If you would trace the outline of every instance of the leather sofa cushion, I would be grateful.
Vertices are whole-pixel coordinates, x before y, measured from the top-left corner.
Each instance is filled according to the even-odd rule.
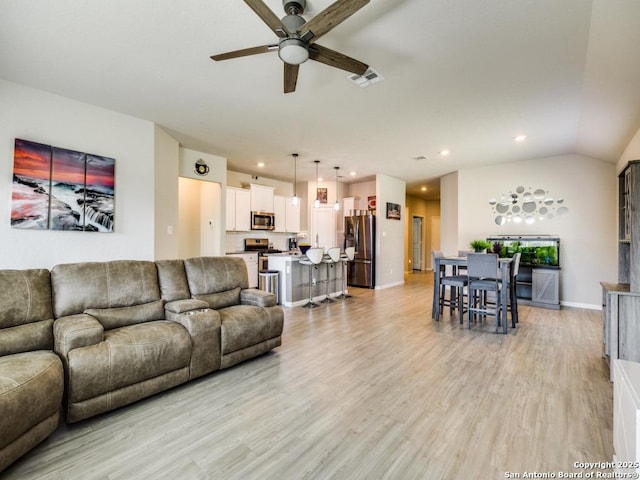
[[[132,325],[104,332],[104,341],[99,344],[71,350],[68,355],[69,383],[69,400],[75,403],[179,369],[189,366],[191,355],[191,337],[185,328],[173,322],[163,320]]]
[[[203,257],[191,258],[184,260],[184,264],[190,291],[192,295],[196,298],[200,295],[223,292],[232,290],[238,287],[244,289],[248,288],[248,275],[246,264],[242,258],[236,257],[229,256],[225,257]]]
[[[0,355],[5,355],[35,350],[51,350],[53,346],[53,339],[51,325],[53,317],[51,294],[50,272],[45,269],[0,270]]]
[[[206,294],[193,294],[195,299],[206,301],[211,309],[219,309],[240,304],[240,295],[241,289],[238,287],[231,290],[228,290],[223,292]]]
[[[161,297],[167,302],[191,298],[183,260],[157,260],[156,264],[158,272],[158,276],[161,293]]]
[[[53,319],[50,319],[23,325],[0,329],[0,356],[32,351],[39,350],[52,350],[53,346]]]
[[[62,401],[64,378],[62,363],[57,355],[48,351],[35,351],[0,357],[0,424],[0,450],[21,436],[39,423],[58,411]]]
[[[165,318],[164,307],[164,303],[161,299],[157,301],[146,304],[115,308],[95,309],[88,309],[83,312],[94,317],[103,325],[105,330],[108,330],[153,320],[161,320]]]
[[[237,305],[218,310],[221,318],[221,347],[223,355],[252,346],[281,335],[283,323],[281,318],[272,318],[269,309],[256,306],[242,305]]]
[[[160,292],[157,271],[155,263],[148,261],[121,260],[108,262],[89,262],[55,265],[51,271],[51,277],[53,296],[53,310],[56,318],[82,313],[86,310],[92,308],[98,309],[123,307],[148,303],[160,300]]]

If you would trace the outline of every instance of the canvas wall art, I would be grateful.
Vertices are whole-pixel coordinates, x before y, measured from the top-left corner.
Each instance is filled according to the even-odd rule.
[[[39,229],[114,232],[114,207],[115,159],[61,148],[16,138],[14,149],[14,168],[12,198],[11,227],[23,229]]]

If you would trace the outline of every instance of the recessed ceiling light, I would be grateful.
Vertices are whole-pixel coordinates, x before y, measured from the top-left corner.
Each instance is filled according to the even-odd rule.
[[[441,156],[448,156],[450,154],[450,150],[448,149],[444,149],[439,152]]]
[[[525,135],[518,135],[514,137],[513,136],[514,141],[518,142],[522,142],[528,137]]]
[[[356,172],[355,171],[351,171],[350,174],[350,176],[356,176]]]
[[[421,191],[427,191],[427,187],[426,186],[422,186],[421,189]]]
[[[323,180],[323,178],[322,177],[318,177],[318,182],[322,182]]]
[[[258,161],[257,166],[261,168],[265,166],[264,162],[259,162]]]

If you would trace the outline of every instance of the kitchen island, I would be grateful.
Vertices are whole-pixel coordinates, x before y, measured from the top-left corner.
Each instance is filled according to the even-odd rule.
[[[308,267],[298,262],[304,255],[287,253],[268,254],[268,265],[269,271],[279,271],[279,288],[281,305],[291,307],[304,305],[308,300],[309,296],[308,285],[309,278]],[[316,285],[312,287],[313,302],[320,301],[325,298],[327,289],[327,265],[322,262],[314,272],[313,279]],[[342,293],[342,263],[339,262],[330,267],[329,295],[333,297]]]

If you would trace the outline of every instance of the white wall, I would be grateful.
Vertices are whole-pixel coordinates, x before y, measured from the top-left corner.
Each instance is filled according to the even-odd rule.
[[[458,175],[458,249],[467,249],[470,241],[494,235],[523,234],[552,234],[561,237],[561,269],[560,301],[565,305],[592,308],[601,308],[601,292],[600,281],[616,281],[617,275],[616,201],[617,182],[615,172],[615,165],[579,155],[564,155],[555,157],[525,161],[460,171]],[[490,198],[515,191],[518,186],[544,189],[555,197],[564,197],[564,203],[569,209],[569,215],[551,220],[537,221],[532,225],[508,223],[502,226],[495,225],[495,216],[488,202]],[[443,211],[443,225],[446,216]]]
[[[178,257],[179,241],[179,207],[178,185],[179,157],[179,145],[177,141],[156,125],[155,130],[155,205],[154,212],[155,234],[155,259],[169,259]]]
[[[458,219],[459,201],[458,171],[441,177],[440,182],[441,197],[440,201],[441,215],[441,231],[440,250],[446,254],[457,254],[458,249],[466,249],[468,247],[460,248],[458,239],[459,217]]]
[[[404,284],[404,265],[405,222],[407,221],[405,204],[406,194],[406,182],[379,173],[376,177],[376,200],[377,204],[376,217],[376,289]],[[400,205],[401,221],[386,218],[386,202],[394,203]]]
[[[629,161],[636,160],[640,160],[640,130],[639,128],[623,153],[617,164],[617,172],[620,173],[625,168]]]
[[[154,259],[154,127],[153,123],[13,83],[0,80],[0,196],[0,268],[49,268],[59,263],[121,259]],[[12,229],[10,223],[14,138],[20,138],[69,149],[115,158],[115,202],[114,233],[106,233]]]

